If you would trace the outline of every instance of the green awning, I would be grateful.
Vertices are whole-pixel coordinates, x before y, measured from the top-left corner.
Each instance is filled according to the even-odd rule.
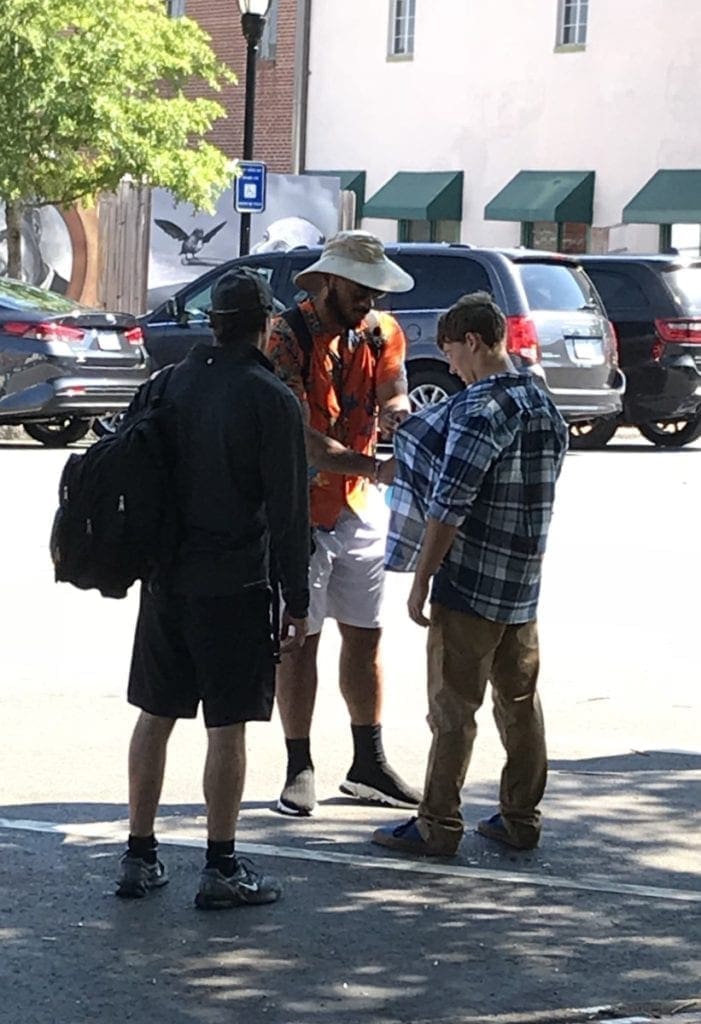
[[[365,200],[366,178],[366,171],[356,170],[304,170],[306,175],[337,177],[340,179],[340,184],[341,190],[354,192],[356,196],[356,217],[360,219],[363,215],[363,211]]]
[[[663,224],[686,223],[701,223],[701,170],[659,170],[623,209],[622,219],[624,223],[644,223]]]
[[[401,220],[424,220],[428,221],[447,220],[462,221],[463,172],[403,172],[398,172],[367,201],[364,208],[364,216],[370,218]]]
[[[486,205],[484,214],[485,219],[530,222],[543,221],[564,223],[569,222],[591,224],[593,217],[593,200],[595,171],[530,171],[522,170]]]

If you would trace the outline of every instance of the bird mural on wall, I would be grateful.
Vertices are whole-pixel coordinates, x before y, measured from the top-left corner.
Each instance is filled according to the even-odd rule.
[[[181,263],[186,264],[194,262],[202,249],[225,225],[228,221],[223,221],[208,232],[200,228],[196,228],[189,232],[168,220],[155,218],[155,223],[169,236],[181,242],[180,254],[182,258]]]

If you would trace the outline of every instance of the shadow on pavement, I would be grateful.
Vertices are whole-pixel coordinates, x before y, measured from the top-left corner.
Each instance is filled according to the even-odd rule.
[[[112,880],[122,845],[84,836],[57,836],[5,828],[0,831],[0,990],[13,995],[0,1016],[4,1024],[46,1021],[74,1024],[138,1022],[193,1024],[270,1021],[276,1024],[425,1024],[455,1024],[518,1010],[531,1013],[610,1004],[644,1005],[699,996],[699,902],[670,899],[663,890],[698,890],[698,797],[701,754],[646,751],[553,762],[544,808],[547,829],[540,849],[526,853],[505,850],[471,833],[466,833],[454,876],[423,875],[367,841],[375,825],[404,818],[406,813],[334,800],[325,801],[314,818],[298,821],[272,814],[269,803],[257,800],[244,805],[239,842],[277,847],[284,856],[256,857],[256,864],[284,880],[285,897],[278,905],[209,914],[194,911],[192,903],[203,851],[177,843],[178,834],[204,837],[202,805],[164,805],[159,826],[176,844],[162,847],[172,877],[169,887],[146,900],[126,903],[114,899]],[[113,823],[121,837],[126,811],[124,804],[20,804],[0,808],[3,818],[70,823]],[[547,885],[548,878],[657,886],[654,897]],[[466,820],[473,821],[493,809],[485,785],[467,785]],[[348,864],[323,861],[326,850],[348,854]],[[296,849],[323,854],[317,861],[290,858]],[[366,858],[392,857],[392,865],[371,867]]]
[[[113,898],[111,882],[118,854],[114,846],[73,838],[6,832],[0,834],[0,933],[3,945],[0,979],[7,1000],[1,1014],[4,1024],[32,1021],[89,1024],[131,1021],[176,1024],[215,1024],[268,1021],[278,1024],[453,1023],[518,1010],[529,1012],[635,1001],[638,1006],[665,999],[692,998],[699,984],[694,949],[695,907],[581,892],[557,892],[471,879],[442,879],[353,866],[259,859],[260,867],[283,875],[286,895],[278,905],[214,913],[196,912],[192,906],[202,852],[183,848],[163,849],[171,874],[171,884],[145,901],[125,902]]]
[[[631,751],[626,754],[604,756],[575,760],[550,760],[549,765],[550,771],[570,772],[588,774],[627,774],[633,772],[656,771],[701,771],[701,753],[679,750],[667,750],[659,751],[652,750],[648,751]]]
[[[697,454],[701,452],[701,448],[687,445],[679,447],[669,446],[658,446],[642,441],[638,443],[622,443],[610,442],[602,449],[592,450],[612,454],[655,455],[661,457],[662,454]],[[579,454],[590,454],[593,452],[580,451]]]

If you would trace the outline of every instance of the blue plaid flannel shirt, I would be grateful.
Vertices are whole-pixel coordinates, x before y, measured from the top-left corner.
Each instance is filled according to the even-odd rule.
[[[398,465],[391,498],[391,515],[385,562],[387,570],[415,571],[428,517],[459,528],[456,538],[434,581],[432,599],[496,622],[519,623],[535,619],[539,594],[542,564],[553,505],[555,486],[567,448],[568,432],[562,417],[530,373],[502,373],[485,378],[444,402],[420,411],[405,421],[395,434],[395,453]]]

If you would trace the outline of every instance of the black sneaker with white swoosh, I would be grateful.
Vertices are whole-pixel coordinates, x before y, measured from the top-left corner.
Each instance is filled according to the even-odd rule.
[[[237,858],[235,872],[230,876],[225,875],[216,868],[206,867],[202,871],[199,888],[195,898],[195,906],[199,909],[227,909],[235,907],[272,903],[278,900],[282,891],[279,881],[273,877],[260,874],[255,871],[251,862],[243,858]]]
[[[159,859],[149,862],[133,855],[127,850],[120,859],[120,867],[117,882],[116,896],[126,899],[144,898],[150,892],[167,884],[169,879],[164,865]]]

